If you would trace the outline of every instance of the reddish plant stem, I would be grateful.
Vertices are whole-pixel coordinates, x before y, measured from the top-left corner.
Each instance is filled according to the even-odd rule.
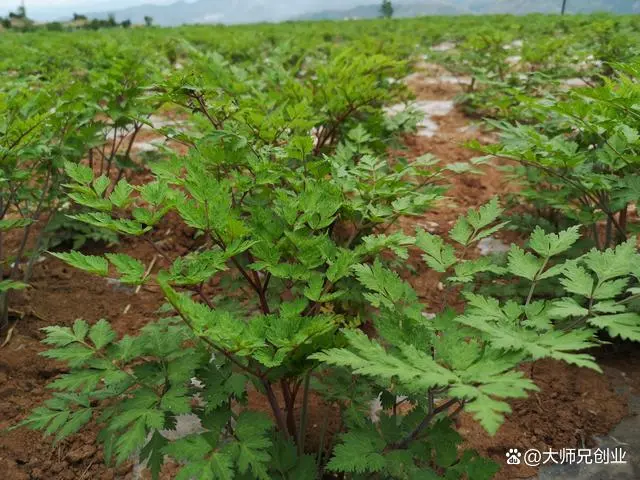
[[[130,154],[136,138],[138,134],[142,127],[142,124],[134,123],[134,130],[131,137],[125,153],[125,158],[129,158]],[[118,171],[117,177],[114,184],[117,184],[123,176],[125,171],[125,167],[120,167]],[[106,196],[106,190],[105,193]]]
[[[348,117],[357,110],[361,106],[355,105],[349,105],[348,109],[338,117],[335,120],[331,128],[327,129],[325,134],[322,135],[322,138],[319,137],[316,145],[313,151],[313,155],[317,156],[325,145],[328,140],[335,134],[337,130]]]
[[[199,296],[205,303],[209,308],[213,310],[214,306],[210,299],[207,297],[203,290],[204,282],[202,282],[197,288],[196,290]]]
[[[269,403],[275,418],[279,431],[284,435],[286,439],[289,439],[289,433],[285,419],[282,411],[279,405],[271,384],[266,379],[262,379],[262,383],[265,389]]]
[[[295,400],[295,393],[291,391],[289,385],[285,379],[281,379],[280,384],[284,399],[285,403],[286,413],[286,423],[289,435],[296,440],[298,438],[297,434],[297,430],[294,412]]]
[[[627,228],[628,214],[628,204],[625,204],[621,211],[620,209],[618,223],[620,224],[620,228],[626,232]],[[618,232],[618,243],[624,242],[626,240],[625,236],[624,236]]]

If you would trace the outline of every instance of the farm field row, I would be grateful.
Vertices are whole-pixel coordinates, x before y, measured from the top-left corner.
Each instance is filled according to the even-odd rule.
[[[0,44],[0,167],[2,171],[0,197],[0,469],[16,479],[139,478],[188,479],[451,478],[485,479],[544,478],[544,469],[506,460],[509,450],[592,449],[618,425],[627,425],[639,393],[637,343],[640,339],[640,258],[637,241],[640,155],[639,18],[600,16],[463,17],[67,32],[1,33]],[[629,471],[639,467],[631,449]]]

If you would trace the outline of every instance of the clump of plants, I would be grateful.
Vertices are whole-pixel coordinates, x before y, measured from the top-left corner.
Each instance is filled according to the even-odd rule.
[[[134,159],[134,145],[144,128],[153,127],[152,114],[159,109],[159,103],[153,100],[145,89],[157,78],[158,70],[152,61],[139,58],[139,53],[122,47],[109,49],[111,59],[107,68],[87,73],[82,82],[76,82],[68,88],[65,97],[70,99],[85,132],[82,143],[78,143],[77,148],[82,155],[84,164],[104,179],[98,191],[94,191],[94,204],[101,203],[122,177],[131,180],[132,175],[143,170],[145,157],[137,151]],[[70,204],[54,216],[48,230],[56,246],[70,246],[80,249],[87,241],[115,243],[119,240],[115,232],[97,228],[73,219],[71,214],[78,213],[78,204]]]
[[[491,122],[502,133],[501,144],[478,148],[495,155],[513,159],[521,164],[514,170],[514,175],[524,186],[522,195],[553,224],[582,224],[590,229],[592,241],[598,248],[605,249],[624,241],[638,229],[628,212],[640,198],[638,183],[638,165],[639,129],[638,116],[634,109],[640,95],[637,64],[617,65],[617,75],[612,79],[603,78],[604,85],[600,87],[576,89],[566,101],[555,103],[545,101],[531,106],[539,111],[542,121],[536,125],[523,125],[506,122]]]
[[[156,477],[169,458],[181,466],[177,479],[283,478],[317,479],[330,472],[348,478],[491,478],[499,466],[471,451],[460,451],[454,419],[464,410],[493,435],[510,412],[509,399],[525,397],[537,387],[520,369],[521,363],[548,357],[597,370],[593,356],[583,351],[597,345],[602,331],[613,337],[640,341],[640,316],[628,308],[637,294],[640,259],[631,241],[604,252],[594,250],[570,262],[558,259],[581,235],[578,227],[553,235],[536,229],[526,248],[512,246],[507,267],[496,267],[487,258],[473,259],[469,254],[477,242],[499,230],[502,211],[496,200],[460,218],[446,237],[419,230],[411,236],[394,227],[401,216],[420,215],[443,196],[441,171],[431,156],[412,161],[386,158],[379,132],[399,133],[384,121],[381,98],[397,99],[386,79],[395,63],[381,56],[348,61],[339,56],[318,69],[316,91],[336,92],[324,103],[278,68],[267,77],[242,83],[238,70],[220,68],[220,60],[159,87],[165,97],[191,109],[200,134],[182,138],[193,146],[187,155],[151,165],[154,179],[138,187],[121,178],[110,194],[102,196],[109,179],[82,165],[67,164],[73,199],[90,210],[73,216],[76,220],[125,235],[148,238],[170,212],[197,234],[190,251],[182,256],[163,251],[162,269],[153,272],[139,259],[124,254],[86,255],[78,251],[54,254],[74,267],[130,285],[156,284],[163,293],[166,317],[143,328],[137,335],[119,337],[106,319],[91,325],[80,319],[71,327],[46,327],[46,356],[66,363],[70,370],[49,384],[54,396],[22,423],[63,440],[91,421],[98,423],[107,462],[123,463],[136,454]],[[458,286],[473,286],[477,275],[491,271],[502,279],[523,278],[531,284],[526,300],[503,302],[467,291],[464,311],[443,310],[430,319],[417,293],[394,266],[418,250],[428,266],[443,275],[450,296]],[[316,450],[307,445],[311,397],[322,399],[340,419],[340,428],[330,439],[325,428]],[[200,428],[180,438],[170,435],[182,415],[194,415]],[[564,286],[551,301],[537,299],[537,287],[554,277]],[[268,414],[248,408],[248,395],[260,395],[268,405]],[[383,410],[372,414],[371,401],[379,397]],[[280,86],[269,95],[269,80]]]
[[[82,114],[75,111],[72,102],[67,97],[57,98],[53,89],[44,89],[35,94],[29,83],[16,83],[4,91],[0,91],[0,306],[0,333],[8,326],[10,316],[14,317],[22,315],[10,307],[11,291],[26,288],[31,277],[34,262],[51,245],[52,237],[46,228],[67,200],[62,187],[67,178],[63,166],[65,160],[71,164],[78,162],[83,154],[80,146],[87,137],[87,131],[82,120]]]

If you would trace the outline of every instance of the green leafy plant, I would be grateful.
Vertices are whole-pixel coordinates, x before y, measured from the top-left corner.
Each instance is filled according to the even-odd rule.
[[[81,114],[74,112],[71,104],[67,98],[56,99],[50,92],[45,91],[35,94],[30,91],[29,85],[20,85],[6,92],[0,92],[0,196],[0,332],[7,327],[10,311],[10,291],[27,287],[35,260],[49,247],[51,238],[45,228],[63,205],[64,197],[62,186],[66,178],[63,166],[63,158],[71,165],[80,160],[80,152],[77,148],[77,143],[83,140],[85,133],[82,124]]]
[[[95,73],[89,73],[86,80],[91,84],[90,88],[83,87],[76,90],[78,100],[82,103],[82,109],[97,134],[91,142],[87,142],[89,166],[95,169],[100,175],[104,174],[116,182],[128,172],[141,167],[132,160],[132,149],[138,135],[158,106],[145,97],[145,88],[152,83],[156,72],[153,63],[143,60],[137,51],[121,49],[114,54],[108,67]]]
[[[232,471],[250,478],[267,478],[278,465],[271,462],[273,448],[295,449],[286,471],[287,478],[315,478],[319,467],[304,450],[305,420],[297,421],[295,405],[300,392],[306,410],[312,372],[319,364],[309,355],[335,343],[340,325],[357,328],[367,303],[364,293],[353,278],[353,265],[378,257],[384,249],[406,258],[410,236],[374,232],[387,230],[400,216],[420,214],[440,196],[439,172],[430,156],[409,164],[400,160],[392,166],[376,156],[377,142],[364,128],[376,118],[383,122],[380,103],[367,105],[361,123],[339,141],[347,116],[338,113],[354,111],[349,96],[332,105],[326,121],[332,138],[321,133],[315,149],[308,132],[313,123],[296,117],[299,111],[290,108],[263,121],[250,96],[233,99],[237,109],[230,117],[217,99],[210,102],[200,91],[191,88],[183,95],[199,104],[204,134],[188,140],[194,144],[188,156],[154,165],[155,180],[136,188],[122,178],[107,197],[102,195],[109,181],[104,174],[96,177],[89,166],[67,164],[72,198],[92,211],[74,215],[74,219],[122,234],[147,237],[169,211],[175,211],[187,227],[198,230],[200,239],[189,254],[175,258],[159,250],[167,268],[150,276],[144,263],[125,255],[90,256],[77,252],[54,254],[71,265],[100,276],[114,275],[124,284],[158,283],[180,323],[170,320],[147,326],[139,336],[117,340],[106,321],[91,327],[79,320],[72,329],[50,327],[47,342],[57,347],[45,354],[92,373],[82,381],[74,370],[53,387],[76,394],[60,394],[26,423],[65,437],[93,417],[90,400],[100,398],[104,441],[120,463],[140,447],[156,474],[165,454],[187,463],[180,476],[186,478],[203,471],[213,478],[228,478]],[[187,437],[169,446],[159,431],[174,426],[176,415],[190,412],[198,415],[209,433]],[[250,385],[266,397],[279,435],[277,443],[271,440],[272,422],[251,412],[239,412]],[[227,298],[218,303],[212,286],[215,278],[224,278]],[[369,69],[357,83],[376,89],[377,71]],[[357,92],[364,98],[375,98],[379,92]],[[203,403],[192,405],[197,391]]]
[[[497,267],[485,258],[466,259],[465,254],[474,243],[498,230],[502,225],[495,224],[501,212],[493,203],[458,220],[449,236],[458,249],[432,234],[419,231],[415,243],[424,253],[424,261],[436,271],[448,273],[448,290],[457,285],[472,285],[478,273],[491,271],[503,281],[513,276],[525,279],[530,285],[526,300],[501,303],[496,298],[465,292],[466,306],[462,315],[446,309],[431,320],[425,320],[415,294],[408,285],[380,264],[356,266],[356,275],[368,291],[367,297],[379,311],[375,316],[376,338],[372,339],[357,331],[343,331],[348,346],[326,350],[312,357],[369,379],[375,385],[372,389],[381,393],[385,411],[376,429],[370,422],[352,421],[328,467],[349,472],[379,472],[395,478],[409,478],[419,473],[432,472],[425,464],[424,459],[436,459],[429,466],[439,473],[450,468],[471,478],[489,478],[495,470],[482,461],[468,463],[471,453],[456,457],[455,440],[447,446],[447,434],[439,430],[462,410],[469,412],[489,433],[494,433],[511,410],[506,400],[525,396],[536,387],[532,380],[524,377],[518,366],[524,361],[551,358],[599,370],[592,356],[580,351],[599,344],[598,331],[627,340],[640,341],[640,316],[628,307],[637,296],[637,274],[638,254],[632,241],[605,252],[594,250],[576,260],[554,261],[579,239],[578,228],[547,235],[540,229],[535,231],[526,250],[513,245],[506,268]],[[565,292],[550,301],[536,300],[536,291],[540,284],[557,276]],[[403,469],[396,463],[400,458],[389,454],[397,449],[404,455]],[[409,404],[410,415],[398,415],[398,407]],[[445,447],[440,451],[431,442],[438,442],[441,434]]]
[[[191,200],[157,182],[139,188],[145,202],[182,198],[177,207],[183,217],[210,237],[210,244],[174,261],[170,268],[155,276],[176,316],[146,326],[138,336],[118,339],[105,320],[91,326],[80,320],[72,327],[48,327],[46,343],[55,347],[44,355],[67,362],[72,370],[52,383],[56,396],[24,422],[63,439],[94,417],[102,426],[107,457],[122,462],[138,450],[157,476],[166,455],[185,464],[177,478],[205,475],[211,478],[269,478],[277,473],[287,478],[317,478],[324,469],[358,477],[374,474],[400,478],[444,474],[453,478],[491,478],[498,467],[471,451],[457,452],[461,439],[452,422],[461,410],[469,412],[490,433],[495,433],[509,411],[508,399],[524,397],[537,386],[518,367],[525,361],[552,358],[599,370],[592,356],[582,351],[597,345],[601,329],[611,336],[640,342],[640,316],[628,308],[637,294],[639,256],[631,241],[605,252],[595,250],[573,261],[555,261],[580,238],[577,227],[554,235],[535,231],[526,250],[513,245],[505,269],[483,259],[466,259],[474,244],[503,227],[497,221],[502,212],[495,201],[458,220],[448,237],[454,243],[420,230],[414,239],[399,234],[367,236],[355,244],[329,235],[323,215],[331,201],[305,217],[298,203],[307,190],[284,197],[280,192],[271,211],[254,204],[249,218],[262,218],[269,211],[270,224],[285,228],[275,239],[267,230],[244,229],[240,239],[205,223],[237,225],[243,217],[206,213],[206,199],[214,197],[216,182],[207,182],[207,195],[197,190],[203,176],[188,175],[194,169],[203,174],[202,160],[186,164],[185,187]],[[377,253],[386,246],[405,257],[407,245],[415,243],[432,269],[448,274],[449,295],[456,285],[472,285],[477,274],[490,271],[508,280],[511,275],[530,281],[529,295],[521,304],[467,292],[465,312],[457,314],[447,308],[429,320],[414,290],[387,266]],[[304,442],[308,398],[318,393],[340,407],[344,431],[330,456],[308,454]],[[75,267],[106,277],[112,267],[123,283],[149,282],[143,263],[124,255],[88,256],[76,252],[56,255]],[[205,284],[215,273],[226,271],[233,264],[253,292],[253,302],[245,294],[233,301],[233,308],[213,304]],[[189,413],[197,416],[202,430],[171,441],[161,432],[175,428],[178,416]],[[253,388],[267,398],[277,434],[270,418],[242,406]],[[537,285],[557,276],[565,291],[550,301],[536,300]],[[372,322],[377,333],[370,338],[357,327],[364,319]],[[384,410],[372,416],[370,401],[378,395]],[[107,224],[132,230],[132,223],[119,218]],[[294,415],[297,393],[303,396],[301,418]],[[336,220],[344,211],[344,204],[324,218]],[[298,206],[286,208],[283,198]]]
[[[546,114],[548,121],[528,126],[504,122],[491,124],[502,131],[502,142],[498,145],[478,148],[496,155],[517,160],[523,166],[513,171],[525,186],[523,193],[539,210],[548,209],[557,212],[571,222],[589,226],[592,230],[592,238],[596,246],[604,249],[624,241],[637,228],[629,221],[628,208],[640,198],[636,180],[638,172],[638,119],[633,107],[639,98],[637,65],[619,65],[616,79],[606,80],[602,87],[581,89],[573,94],[569,100],[553,105],[544,102],[535,107]]]
[[[90,84],[89,89],[84,82],[73,84],[66,95],[73,100],[73,104],[83,123],[85,132],[82,143],[78,142],[78,149],[86,155],[83,164],[89,168],[72,171],[96,172],[101,178],[93,192],[95,202],[103,201],[121,178],[129,178],[143,169],[145,156],[139,154],[134,157],[134,145],[143,129],[153,127],[152,114],[160,108],[158,103],[150,100],[145,88],[152,83],[156,71],[151,63],[140,58],[137,52],[121,49],[113,54],[109,66],[94,73],[88,73],[84,80]],[[88,240],[112,244],[118,241],[117,234],[77,221],[72,218],[78,207],[72,204],[57,213],[48,228],[50,236],[55,245],[70,245],[74,248],[81,248]]]
[[[561,58],[545,59],[523,50],[534,71],[521,73],[508,63],[505,44],[523,36],[546,41],[550,35],[587,34],[600,18],[579,17],[562,20],[530,17],[492,20],[508,26],[506,33],[487,32],[486,19],[458,18],[456,31],[443,19],[365,22],[182,28],[173,33],[153,28],[38,36],[6,36],[1,67],[50,87],[62,69],[76,88],[65,108],[80,115],[68,155],[35,156],[26,148],[7,155],[12,159],[53,158],[73,204],[61,212],[68,218],[98,232],[147,240],[157,253],[153,262],[120,253],[92,255],[77,251],[52,253],[73,267],[132,286],[150,285],[162,292],[164,318],[147,325],[134,336],[117,334],[106,320],[45,328],[46,357],[67,364],[68,370],[50,383],[52,397],[21,423],[62,440],[92,422],[98,425],[107,463],[120,464],[136,456],[156,478],[167,460],[179,464],[178,478],[316,479],[331,475],[347,478],[492,478],[499,466],[471,451],[463,451],[455,419],[464,411],[492,435],[510,412],[509,402],[537,390],[533,380],[524,375],[523,363],[550,358],[598,370],[588,350],[611,338],[640,341],[640,315],[636,314],[640,260],[633,240],[620,238],[587,253],[568,256],[583,232],[577,225],[551,233],[535,228],[527,245],[512,245],[504,266],[474,254],[477,242],[506,228],[497,199],[459,219],[447,236],[418,231],[412,236],[399,229],[399,218],[421,214],[444,195],[443,168],[428,154],[412,161],[386,154],[416,122],[410,114],[387,118],[383,107],[412,97],[399,79],[408,74],[408,60],[438,39],[463,43],[462,72],[473,74],[473,110],[487,103],[491,114],[509,119],[547,119],[549,109],[529,111],[524,99],[549,94],[545,81]],[[538,130],[528,137],[538,163],[563,160],[574,135],[579,139],[579,169],[553,164],[563,176],[579,176],[590,192],[604,192],[617,202],[634,191],[628,178],[635,158],[634,123],[617,119],[614,111],[633,117],[635,80],[631,76],[591,99],[588,92],[557,108],[543,133],[560,132],[548,155]],[[188,118],[189,131],[167,126],[159,131],[189,150],[149,164],[151,180],[135,183],[126,173],[133,168],[132,146],[142,126],[166,103],[172,113]],[[432,312],[405,279],[416,254],[443,279],[445,308]],[[169,252],[153,239],[168,217],[192,237],[187,253]],[[324,422],[317,444],[310,442],[309,408],[315,403],[340,420],[334,432]],[[488,275],[497,287],[516,286],[525,293],[505,300],[476,288]],[[602,133],[616,148],[626,142],[619,158],[599,142],[596,160],[581,150]],[[584,115],[594,131],[576,133],[572,114]],[[593,185],[591,166],[600,162],[609,169]],[[629,35],[634,20],[622,19],[618,26]],[[96,77],[93,89],[71,81]],[[197,426],[185,434],[181,424],[185,417]],[[610,207],[612,228],[622,212]],[[507,141],[492,154],[510,154]],[[463,300],[459,310],[448,308],[454,298]],[[3,95],[15,80],[2,80]],[[34,110],[49,113],[54,101]],[[588,48],[578,44],[579,54],[586,58]],[[38,117],[27,111],[24,123]],[[137,51],[120,45],[133,42]],[[514,146],[514,158],[524,154]]]

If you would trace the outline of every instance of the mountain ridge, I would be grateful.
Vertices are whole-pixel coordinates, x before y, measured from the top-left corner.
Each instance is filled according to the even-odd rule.
[[[134,23],[144,23],[144,16],[151,16],[154,20],[154,24],[165,26],[200,23],[210,24],[215,23],[229,24],[267,22],[277,22],[291,20],[333,20],[349,18],[373,18],[379,16],[379,2],[363,0],[298,0],[293,4],[264,0],[201,0],[191,1],[179,0],[174,3],[158,5],[151,3],[110,11],[84,13],[89,18],[106,19],[110,14],[114,15],[117,21],[130,20]],[[393,2],[396,17],[409,17],[423,15],[500,14],[559,13],[562,0],[541,0],[534,2],[527,0],[407,0]],[[568,0],[567,13],[586,13],[600,11],[623,14],[640,13],[640,1],[618,0],[589,0],[576,5],[579,0]]]

